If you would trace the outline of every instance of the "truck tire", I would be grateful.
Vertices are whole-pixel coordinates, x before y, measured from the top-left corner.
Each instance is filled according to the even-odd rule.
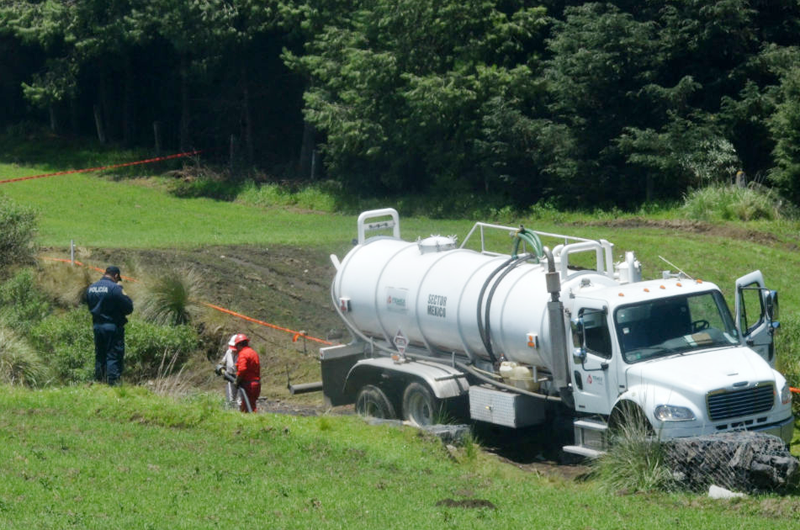
[[[412,382],[407,387],[403,396],[403,415],[404,419],[418,426],[426,426],[434,424],[440,421],[441,401],[434,396],[431,391],[426,385],[416,382]]]
[[[619,437],[647,437],[651,436],[655,433],[653,428],[642,409],[637,405],[629,401],[623,401],[614,408],[609,419],[609,432],[612,439]]]
[[[384,392],[379,388],[373,385],[365,385],[357,394],[355,405],[355,409],[358,414],[363,416],[384,419],[395,419],[397,416],[393,405]]]

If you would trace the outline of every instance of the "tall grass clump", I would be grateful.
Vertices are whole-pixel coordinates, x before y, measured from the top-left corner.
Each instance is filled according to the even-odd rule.
[[[45,263],[41,267],[41,273],[37,279],[37,283],[42,291],[46,294],[52,303],[61,308],[73,308],[85,303],[85,293],[90,284],[96,280],[88,268],[77,266],[72,266],[61,263]]]
[[[36,215],[33,209],[19,204],[7,197],[0,195],[0,274],[3,274],[8,266],[21,263],[26,264],[32,263],[36,248],[34,238],[37,226]]]
[[[36,387],[45,385],[49,380],[48,371],[40,356],[32,346],[23,340],[13,331],[0,325],[0,383]]]
[[[146,282],[139,307],[140,313],[143,318],[153,323],[165,325],[180,325],[189,323],[203,310],[198,301],[203,289],[202,279],[195,271],[188,269],[167,269],[161,274],[150,279]]]
[[[655,490],[671,490],[674,483],[671,472],[665,462],[666,453],[661,442],[647,427],[636,421],[624,421],[615,431],[609,451],[594,462],[594,471],[604,488],[612,492],[624,491],[631,492],[639,492]]]
[[[708,221],[730,221],[777,220],[794,215],[789,205],[773,190],[758,186],[742,188],[729,185],[715,184],[689,192],[684,198],[683,211],[689,219]]]

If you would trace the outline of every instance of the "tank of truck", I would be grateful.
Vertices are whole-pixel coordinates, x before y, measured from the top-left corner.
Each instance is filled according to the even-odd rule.
[[[455,352],[491,360],[478,329],[481,324],[490,329],[491,345],[496,358],[504,357],[508,361],[550,369],[552,365],[547,307],[550,298],[546,288],[547,264],[527,262],[514,268],[503,278],[491,274],[508,260],[508,256],[495,256],[456,247],[454,240],[447,237],[434,236],[417,242],[408,242],[393,238],[381,237],[370,239],[352,249],[339,264],[333,285],[333,295],[344,312],[343,316],[356,328],[366,335],[392,343],[399,332],[412,344],[440,353]],[[615,285],[614,281],[599,273],[587,271],[561,286],[565,293],[571,283],[590,279],[593,285]],[[486,307],[491,304],[488,320],[484,322]]]

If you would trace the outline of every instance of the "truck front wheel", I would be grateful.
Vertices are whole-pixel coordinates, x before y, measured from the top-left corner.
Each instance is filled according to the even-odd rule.
[[[637,405],[629,401],[623,401],[616,406],[609,419],[609,431],[612,438],[622,437],[627,438],[648,437],[654,434],[653,428],[642,409]]]
[[[394,407],[384,392],[379,388],[373,385],[365,385],[358,393],[356,398],[355,407],[356,412],[363,416],[385,419],[396,419],[396,415]]]
[[[405,419],[418,426],[425,426],[437,423],[441,408],[441,401],[434,396],[431,391],[426,385],[416,382],[412,382],[407,387],[404,393],[403,400],[403,415]]]

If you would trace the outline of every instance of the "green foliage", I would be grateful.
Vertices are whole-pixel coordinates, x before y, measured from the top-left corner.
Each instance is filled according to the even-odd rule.
[[[22,263],[26,264],[31,262],[36,249],[34,239],[35,232],[37,228],[36,215],[33,209],[18,203],[3,195],[0,195],[0,275],[4,274],[10,265]]]
[[[777,164],[770,175],[789,195],[796,204],[800,203],[800,68],[796,67],[790,70],[783,79],[781,83],[779,99],[775,114],[770,118],[769,123],[771,130],[776,141],[773,153]]]
[[[164,373],[159,374],[159,370],[163,365],[162,360],[165,356],[168,360],[175,356],[177,360],[171,365],[177,369],[181,367],[191,352],[195,350],[198,344],[198,336],[193,327],[187,325],[167,326],[152,324],[134,318],[126,327],[126,340],[125,379],[134,383],[153,378]]]
[[[70,384],[90,381],[94,374],[94,347],[91,316],[87,311],[75,310],[62,315],[51,315],[32,327],[30,331],[30,340],[37,350],[41,352],[43,360],[52,370],[57,381],[63,384]]]
[[[176,325],[187,324],[193,321],[201,309],[198,301],[203,289],[202,279],[191,269],[167,269],[145,282],[146,287],[140,303],[140,310],[142,317],[154,323],[165,325]]]
[[[336,209],[338,191],[334,183],[328,182],[299,186],[288,186],[277,184],[263,184],[259,185],[251,181],[246,184],[236,198],[237,202],[269,208],[282,207],[294,207],[307,210],[333,213]]]
[[[51,367],[58,381],[63,384],[71,384],[85,382],[91,380],[94,374],[94,342],[90,315],[87,311],[79,309],[60,315],[52,315],[33,327],[30,333],[32,343],[43,355],[44,362]],[[168,359],[175,355],[179,356],[173,367],[179,368],[190,352],[196,348],[198,339],[195,330],[188,326],[162,326],[145,322],[134,318],[126,327],[126,347],[123,380],[134,383],[159,376],[159,369],[162,365],[162,359],[165,355]]]
[[[344,183],[346,190],[373,193],[419,192],[440,181],[463,181],[471,191],[503,185],[491,161],[482,162],[472,145],[482,120],[492,112],[491,99],[500,97],[511,102],[518,109],[524,108],[531,91],[532,72],[528,64],[515,66],[546,26],[542,9],[512,5],[509,12],[501,12],[492,2],[441,2],[434,4],[419,0],[404,0],[399,7],[394,1],[379,1],[345,14],[314,36],[305,55],[285,54],[288,63],[313,79],[305,95],[305,119],[325,134],[324,159],[332,176]],[[530,62],[536,63],[535,55],[527,55]]]
[[[21,338],[18,334],[3,325],[0,325],[0,383],[5,384],[30,386],[37,387],[46,384],[49,380],[49,373],[47,365],[42,362],[42,358],[32,346]]]
[[[0,320],[8,327],[21,334],[26,334],[32,326],[44,319],[50,313],[50,306],[45,295],[41,291],[36,282],[36,276],[33,269],[27,268],[19,271],[11,278],[0,286]]]
[[[775,336],[775,349],[777,358],[776,367],[786,378],[791,387],[800,388],[800,313],[787,313],[779,317],[781,325]],[[796,417],[800,416],[800,395],[793,393],[793,409]]]
[[[769,220],[781,219],[787,216],[793,216],[793,210],[778,195],[774,190],[760,187],[750,187],[742,188],[730,185],[714,185],[692,191],[686,195],[682,208],[688,217],[695,220],[716,221],[722,220],[729,221],[733,220],[750,221],[762,219]]]

